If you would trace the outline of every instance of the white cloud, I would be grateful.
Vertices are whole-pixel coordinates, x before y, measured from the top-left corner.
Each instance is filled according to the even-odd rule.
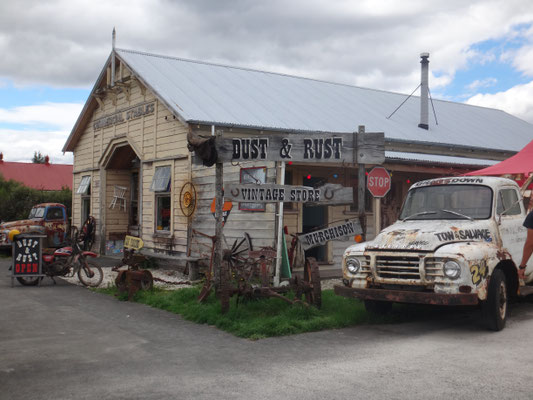
[[[61,151],[81,111],[83,104],[71,103],[47,103],[39,105],[26,106],[9,109],[0,109],[0,150],[3,154],[6,161],[17,161],[30,162],[35,151],[39,151],[44,155],[49,155],[51,163],[72,163],[72,154],[67,152],[64,156]],[[12,127],[20,125],[19,130]],[[1,128],[7,124],[10,128]]]
[[[533,80],[531,83],[516,86],[506,91],[493,94],[478,94],[465,101],[469,104],[500,109],[525,120],[533,124]]]
[[[58,128],[62,130],[70,130],[74,125],[82,109],[83,104],[75,103],[46,103],[41,105],[23,106],[7,109],[0,108],[0,124],[3,123],[27,125],[45,125]]]
[[[476,80],[471,83],[466,87],[469,89],[475,91],[481,88],[485,88],[493,86],[499,81],[495,78],[490,77],[492,78],[488,78],[481,80]]]
[[[61,150],[70,132],[68,131],[58,131],[22,130],[4,129],[0,128],[0,140],[2,144],[0,147],[0,152],[3,152],[4,161],[30,162],[33,156],[35,151],[39,152],[43,155],[49,155],[51,163],[72,164],[73,162],[72,153],[63,154]]]
[[[80,0],[21,0],[0,2],[0,53],[9,54],[0,65],[0,77],[11,77],[18,85],[36,83],[64,86],[91,87],[111,50],[111,32],[114,25],[117,29],[117,46],[150,52],[276,71],[393,91],[409,92],[419,84],[419,52],[431,52],[431,68],[440,71],[440,76],[453,76],[457,69],[466,67],[471,59],[480,59],[480,54],[468,50],[471,44],[516,33],[511,28],[515,24],[533,22],[533,11],[528,0],[454,0],[438,1],[406,0],[401,2],[390,0],[349,1],[345,0],[272,0],[267,2],[252,0],[235,0],[230,3],[213,0],[119,0],[111,2]]]

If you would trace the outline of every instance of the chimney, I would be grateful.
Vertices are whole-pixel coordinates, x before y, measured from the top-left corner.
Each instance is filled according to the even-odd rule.
[[[50,161],[49,157],[47,154],[44,159],[45,162],[44,163],[45,165],[49,165],[50,164],[49,160]]]
[[[111,66],[111,86],[113,87],[115,84],[115,49],[116,33],[115,28],[114,26],[112,33],[112,47]]]
[[[429,129],[428,120],[428,103],[429,99],[428,93],[429,89],[428,84],[429,57],[429,53],[420,53],[421,61],[421,90],[420,103],[420,122],[418,127],[428,130]]]

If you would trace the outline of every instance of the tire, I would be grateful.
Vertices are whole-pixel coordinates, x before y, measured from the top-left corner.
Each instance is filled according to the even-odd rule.
[[[364,300],[364,303],[366,311],[373,314],[380,315],[385,315],[391,312],[392,308],[392,302],[388,301],[366,300]]]
[[[27,286],[35,286],[37,285],[39,281],[39,277],[16,277],[17,281],[22,285]]]
[[[506,279],[505,275],[501,269],[495,269],[492,274],[489,281],[487,299],[482,305],[483,318],[487,328],[494,331],[501,331],[505,326],[507,314],[508,301],[508,297]]]
[[[78,272],[78,277],[81,283],[86,286],[91,287],[98,287],[101,283],[103,279],[103,272],[101,267],[92,262],[87,262],[88,268],[82,264]]]

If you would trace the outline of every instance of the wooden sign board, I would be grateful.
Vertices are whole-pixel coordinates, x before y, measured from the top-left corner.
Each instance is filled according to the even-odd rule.
[[[366,132],[364,133],[322,133],[318,134],[294,133],[288,134],[282,133],[259,136],[239,137],[219,136],[215,142],[219,162],[244,161],[272,161],[326,163],[348,163],[371,164],[381,164],[385,161],[384,150],[384,132]]]
[[[333,225],[321,230],[311,232],[306,234],[298,235],[299,240],[304,250],[305,250],[322,245],[331,240],[336,240],[358,235],[362,233],[362,230],[359,222],[355,220],[350,220],[342,223]]]
[[[224,198],[235,201],[242,202],[269,203],[286,202],[309,203],[330,204],[349,204],[353,202],[353,190],[350,188],[344,188],[340,185],[327,185],[317,188],[303,186],[299,186],[268,184],[225,184]]]

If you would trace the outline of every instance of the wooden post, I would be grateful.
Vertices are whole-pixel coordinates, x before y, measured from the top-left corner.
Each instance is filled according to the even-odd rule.
[[[219,294],[219,298],[221,303],[222,313],[225,313],[229,311],[229,294],[228,281],[227,264],[223,262],[222,245],[223,213],[223,162],[216,162],[215,189],[215,244],[214,262],[215,284],[215,288]]]
[[[365,204],[366,182],[366,175],[365,164],[357,163],[358,171],[358,210],[359,220],[362,230],[362,235],[364,240],[366,240],[366,223]],[[361,125],[358,129],[357,139],[365,133],[365,126]],[[354,156],[354,162],[357,162],[358,158],[357,155],[359,144],[354,140],[353,142],[358,144],[354,146],[354,152],[356,153]]]

